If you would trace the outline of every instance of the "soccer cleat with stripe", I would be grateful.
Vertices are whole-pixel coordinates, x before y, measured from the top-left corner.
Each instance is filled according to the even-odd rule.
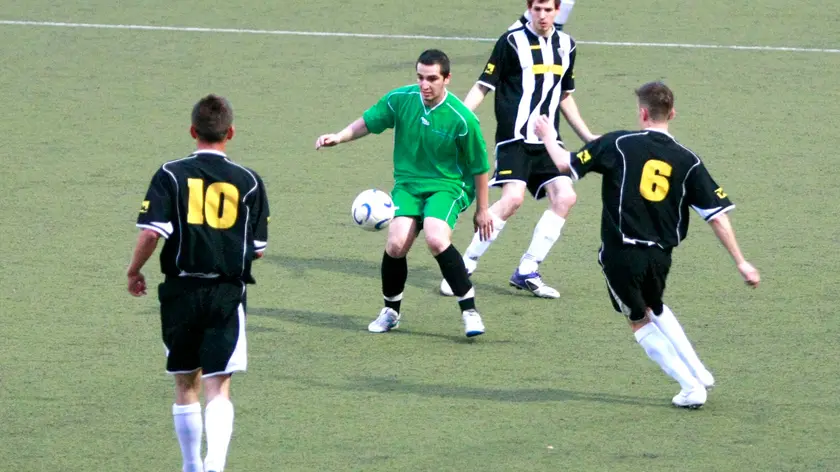
[[[691,409],[697,409],[703,406],[707,399],[707,391],[702,385],[689,390],[681,390],[672,400],[672,404],[677,407]]]
[[[533,272],[529,274],[520,274],[517,268],[510,279],[509,282],[511,286],[521,290],[527,290],[536,296],[542,298],[556,299],[560,297],[559,292],[555,289],[546,285],[542,280],[540,274],[537,272]]]
[[[465,328],[465,333],[467,337],[472,337],[484,334],[485,330],[485,327],[479,314],[475,309],[462,311],[462,317]]]

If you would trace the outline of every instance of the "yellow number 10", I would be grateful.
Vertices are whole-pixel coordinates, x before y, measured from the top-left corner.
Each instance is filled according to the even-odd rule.
[[[224,182],[216,182],[208,186],[205,195],[203,179],[188,178],[189,199],[187,223],[200,225],[205,223],[215,229],[227,229],[233,226],[237,219],[239,191],[234,185]]]
[[[643,167],[639,189],[642,197],[649,201],[655,202],[659,202],[665,199],[669,191],[670,185],[668,178],[672,172],[672,166],[665,162],[653,159],[647,161]]]

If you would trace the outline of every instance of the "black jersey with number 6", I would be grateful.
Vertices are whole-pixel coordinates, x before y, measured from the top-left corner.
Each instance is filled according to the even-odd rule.
[[[630,244],[653,246],[668,249],[675,247],[687,236],[689,220],[688,208],[692,208],[706,221],[735,208],[721,187],[717,185],[700,159],[695,153],[678,143],[669,133],[650,129],[641,131],[620,131],[609,133],[590,143],[570,157],[573,178],[578,179],[591,172],[603,174],[602,191],[603,208],[602,219],[602,242],[607,246]]]
[[[264,185],[257,173],[230,160],[221,152],[201,150],[183,159],[167,162],[155,174],[142,204],[137,222],[138,227],[155,231],[166,239],[160,258],[162,272],[168,276],[236,280],[252,283],[251,264],[257,253],[264,251],[267,245],[267,225],[269,218],[269,208]]]

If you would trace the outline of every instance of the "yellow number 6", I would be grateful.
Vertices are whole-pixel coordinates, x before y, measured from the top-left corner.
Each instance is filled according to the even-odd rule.
[[[646,162],[643,168],[641,178],[639,189],[642,197],[651,202],[659,202],[665,199],[669,191],[670,185],[668,178],[671,176],[672,166],[665,162],[653,159]]]
[[[216,182],[208,186],[205,195],[203,179],[188,178],[189,199],[187,223],[200,225],[205,223],[213,229],[227,229],[233,226],[237,220],[239,192],[234,185],[224,182]]]

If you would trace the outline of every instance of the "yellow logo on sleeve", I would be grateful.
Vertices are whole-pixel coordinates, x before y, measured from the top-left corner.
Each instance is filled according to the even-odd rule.
[[[576,156],[580,161],[583,164],[587,163],[590,159],[591,161],[591,156],[588,150],[584,150],[582,151],[577,153]]]
[[[722,199],[727,197],[727,194],[723,191],[722,187],[718,187],[715,191],[715,195],[716,194],[718,198]]]
[[[140,212],[141,213],[147,213],[150,205],[150,202],[148,201],[143,201],[141,205]]]
[[[484,72],[489,75],[492,75],[494,72],[496,66],[492,63],[487,63],[486,67]]]

